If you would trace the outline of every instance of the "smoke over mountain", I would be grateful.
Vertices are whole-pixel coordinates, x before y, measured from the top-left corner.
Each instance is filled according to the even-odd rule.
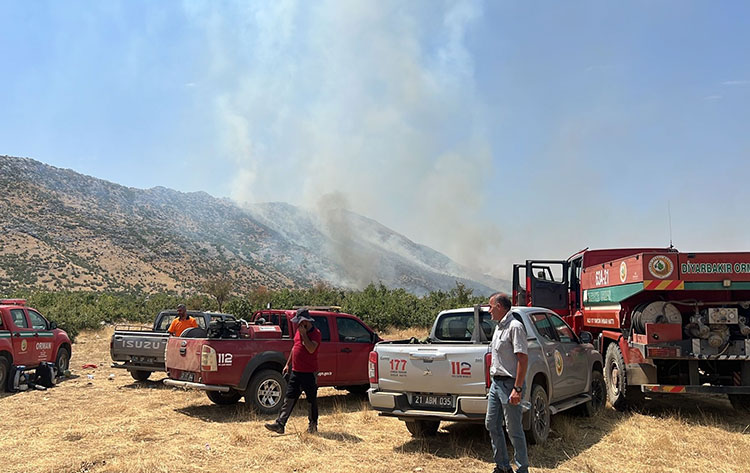
[[[465,45],[467,35],[482,12],[478,2],[329,2],[315,3],[278,1],[262,7],[243,3],[234,6],[236,15],[220,15],[211,2],[185,6],[194,26],[204,33],[215,53],[205,81],[222,84],[213,112],[222,132],[221,153],[236,164],[230,193],[237,202],[285,201],[316,211],[327,227],[337,227],[334,253],[343,266],[364,272],[350,277],[364,282],[371,276],[364,273],[378,262],[360,248],[354,252],[345,225],[331,209],[340,208],[367,215],[440,250],[464,264],[485,271],[501,235],[492,221],[479,214],[486,200],[487,173],[492,165],[482,104],[471,86],[475,67]]]

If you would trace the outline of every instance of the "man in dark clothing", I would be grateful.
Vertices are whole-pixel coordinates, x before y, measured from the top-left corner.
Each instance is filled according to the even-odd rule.
[[[317,356],[321,341],[321,332],[313,325],[314,321],[307,309],[298,309],[296,316],[291,319],[292,323],[297,325],[297,330],[294,337],[294,343],[288,360],[283,370],[285,377],[291,367],[291,372],[284,400],[279,416],[276,421],[265,425],[267,429],[280,434],[284,432],[287,421],[300,395],[304,391],[309,404],[308,427],[308,433],[316,433],[318,420],[317,389],[316,375],[318,370],[318,363]]]

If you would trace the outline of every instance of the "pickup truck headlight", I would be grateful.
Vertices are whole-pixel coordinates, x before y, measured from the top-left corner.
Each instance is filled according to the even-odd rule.
[[[203,345],[201,352],[201,371],[217,371],[217,358],[216,351],[212,347],[207,345]]]

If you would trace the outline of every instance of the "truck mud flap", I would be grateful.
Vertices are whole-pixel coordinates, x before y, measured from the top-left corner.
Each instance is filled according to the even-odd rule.
[[[677,394],[750,394],[750,386],[713,386],[691,385],[670,385],[648,384],[643,384],[640,389],[645,393]]]

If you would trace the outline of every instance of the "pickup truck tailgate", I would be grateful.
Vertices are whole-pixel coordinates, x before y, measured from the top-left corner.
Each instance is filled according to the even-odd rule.
[[[166,366],[168,370],[172,370],[187,371],[196,373],[201,371],[201,350],[205,340],[201,339],[196,339],[173,337],[168,340],[168,348],[166,354]]]
[[[482,396],[486,395],[485,355],[488,351],[488,344],[453,346],[449,344],[433,344],[429,346],[386,344],[377,344],[379,389],[384,391],[474,395]]]
[[[156,332],[142,332],[116,331],[113,336],[111,351],[113,360],[118,361],[125,361],[129,360],[134,356],[142,358],[150,358],[163,360],[169,334]]]

